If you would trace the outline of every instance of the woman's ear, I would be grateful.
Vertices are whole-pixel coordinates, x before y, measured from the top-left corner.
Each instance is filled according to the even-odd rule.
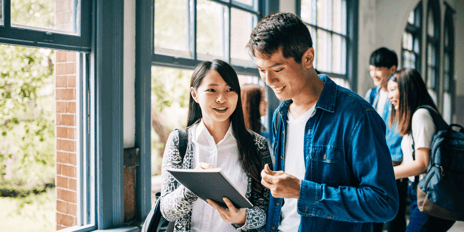
[[[198,103],[195,89],[192,87],[190,89],[190,93],[195,102],[197,102]]]

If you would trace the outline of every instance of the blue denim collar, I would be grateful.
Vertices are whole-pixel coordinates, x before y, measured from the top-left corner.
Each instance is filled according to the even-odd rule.
[[[334,113],[335,106],[336,102],[336,94],[337,86],[327,75],[323,74],[319,74],[320,79],[325,82],[325,84],[321,94],[315,107],[326,111],[330,113]],[[281,103],[277,110],[282,116],[286,118],[289,106],[292,102],[292,100],[286,100]]]

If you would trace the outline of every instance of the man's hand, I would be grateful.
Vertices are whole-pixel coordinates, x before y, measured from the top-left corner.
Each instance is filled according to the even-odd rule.
[[[273,197],[278,198],[299,198],[299,194],[301,182],[298,178],[282,171],[270,171],[269,167],[267,163],[261,173],[262,179],[261,184],[270,190]]]
[[[228,198],[224,197],[223,199],[227,206],[227,208],[224,208],[219,205],[215,202],[209,199],[207,199],[207,203],[209,204],[218,211],[220,215],[224,222],[232,223],[236,224],[241,227],[246,221],[246,209],[244,208],[237,209],[233,204]]]

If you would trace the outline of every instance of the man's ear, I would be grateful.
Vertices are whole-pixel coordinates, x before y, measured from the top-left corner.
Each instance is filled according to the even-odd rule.
[[[313,67],[314,55],[315,55],[314,48],[310,47],[312,48],[308,48],[304,54],[303,54],[301,62],[304,67],[309,68]]]
[[[190,89],[190,93],[195,102],[197,102],[198,103],[195,89],[192,87]]]
[[[396,65],[394,65],[389,69],[391,70],[389,70],[391,74],[392,74],[397,71],[397,69]]]

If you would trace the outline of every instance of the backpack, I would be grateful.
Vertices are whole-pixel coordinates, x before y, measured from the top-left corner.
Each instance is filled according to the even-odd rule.
[[[430,152],[430,160],[425,177],[419,181],[417,192],[417,204],[420,211],[426,214],[440,218],[450,220],[464,221],[464,127],[456,124],[448,125],[439,114],[431,106],[420,106],[419,108],[427,109],[432,117],[437,130],[432,140]],[[460,128],[459,132],[452,130],[453,125]],[[413,159],[415,159],[414,138],[413,140]],[[418,178],[416,175],[416,184]]]
[[[160,207],[161,193],[159,192],[155,194],[157,199],[155,204],[146,218],[141,230],[141,232],[172,232],[174,228],[174,222],[170,222],[165,219],[162,215],[160,211]],[[181,129],[176,129],[179,134],[179,148],[178,146],[179,153],[182,159],[184,158],[186,151],[188,139],[188,135],[186,131]]]

